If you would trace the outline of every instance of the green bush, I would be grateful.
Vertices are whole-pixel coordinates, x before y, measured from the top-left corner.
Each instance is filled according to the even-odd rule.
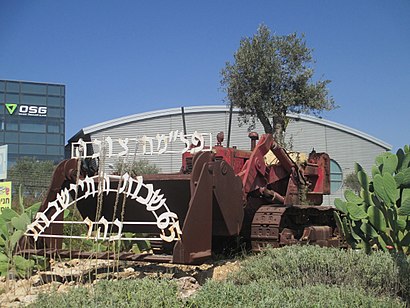
[[[408,260],[402,255],[396,261],[389,253],[379,252],[368,256],[362,251],[343,250],[313,246],[291,246],[278,249],[269,249],[257,255],[249,257],[242,262],[240,269],[229,276],[226,281],[216,281],[208,280],[196,294],[185,301],[178,298],[176,282],[150,279],[113,281],[101,281],[90,288],[81,287],[73,289],[67,294],[42,295],[32,307],[85,307],[102,305],[112,307],[267,307],[354,307],[362,306],[369,307],[405,307],[405,303],[398,295],[408,299],[410,292]],[[406,280],[408,284],[401,284]]]
[[[388,253],[378,252],[368,256],[362,251],[345,250],[312,246],[289,246],[279,249],[269,249],[256,256],[249,258],[243,262],[241,270],[231,275],[229,280],[238,285],[247,285],[254,281],[269,279],[279,286],[284,287],[292,286],[298,288],[320,284],[331,286],[335,285],[356,287],[376,295],[396,296],[397,294],[409,292],[408,287],[402,285],[400,277],[408,277],[410,271],[403,272],[403,268],[398,266]]]
[[[254,281],[246,285],[237,286],[231,281],[224,283],[213,281],[207,283],[190,302],[193,307],[333,307],[405,307],[404,303],[397,299],[384,296],[376,297],[368,294],[366,290],[348,287],[330,286],[321,284],[311,285],[300,288],[289,286],[278,286],[275,282],[270,279],[265,279]]]
[[[104,280],[99,282],[92,287],[88,288],[84,287],[80,287],[74,288],[67,293],[55,294],[41,294],[37,302],[30,306],[35,308],[48,307],[107,307],[175,307],[182,306],[182,302],[177,297],[177,285],[173,281],[144,278],[145,279],[112,281]]]

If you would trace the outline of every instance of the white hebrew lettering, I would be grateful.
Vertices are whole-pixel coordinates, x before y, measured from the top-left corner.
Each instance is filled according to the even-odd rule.
[[[120,145],[124,150],[119,153],[118,152],[118,156],[127,156],[129,151],[128,146],[128,144],[127,146],[129,139],[127,138],[123,139],[119,138],[121,139],[118,139]]]
[[[97,231],[96,240],[105,240],[107,239],[108,227],[108,222],[105,218],[104,215],[98,222],[98,224],[103,224],[104,228],[103,238],[102,236],[101,238],[101,227],[98,227]]]
[[[180,237],[181,232],[177,214],[171,212],[166,204],[166,200],[160,189],[154,190],[153,184],[147,184],[143,183],[143,179],[140,175],[135,179],[130,177],[128,173],[122,176],[102,174],[102,179],[100,180],[99,176],[87,177],[83,180],[79,180],[77,185],[70,184],[70,189],[64,188],[56,195],[56,200],[49,202],[45,211],[37,213],[34,222],[27,226],[26,234],[34,237],[36,242],[38,238],[48,226],[49,227],[64,210],[78,201],[90,197],[95,197],[97,193],[120,193],[140,204],[145,206],[146,210],[152,213],[157,222],[153,222],[160,230],[160,238],[166,241],[172,241]],[[102,225],[97,230],[94,240],[122,240],[123,223],[117,219],[112,223],[109,223],[105,217],[103,217],[97,222],[93,222],[87,217],[84,221],[88,228],[87,238],[92,238],[93,225]],[[117,235],[108,236],[108,224],[116,225],[118,229]],[[117,188],[110,186],[113,179],[120,184]],[[76,199],[70,202],[72,195],[76,195]],[[95,189],[98,182],[99,192]],[[161,215],[155,211],[160,210]],[[169,232],[169,236],[165,234]]]
[[[115,223],[112,223],[118,227],[118,231],[117,235],[113,236],[111,236],[109,237],[109,241],[112,241],[121,239],[122,235],[123,223],[118,220],[118,218],[113,222]]]
[[[98,158],[104,155],[109,158],[114,157],[125,157],[129,155],[134,155],[138,156],[143,155],[160,155],[168,153],[171,154],[184,153],[188,151],[195,153],[201,151],[208,151],[212,150],[211,144],[213,135],[195,132],[192,134],[185,135],[177,130],[166,134],[157,134],[156,137],[151,137],[144,135],[142,137],[113,139],[109,136],[102,139],[103,140],[96,139],[86,142],[81,139],[77,142],[72,143],[72,158]],[[178,143],[178,150],[168,150],[171,143]],[[92,146],[93,150],[93,154],[88,154],[88,146]],[[116,152],[114,152],[114,142],[119,145],[120,149],[119,152],[116,146]],[[209,146],[205,141],[205,136],[209,136]],[[138,150],[140,144],[143,149]]]
[[[156,138],[158,142],[158,148],[157,146],[158,155],[165,153],[167,149],[168,143],[168,139],[164,134],[160,135],[158,134],[156,137]],[[164,145],[161,149],[161,144],[164,143]]]

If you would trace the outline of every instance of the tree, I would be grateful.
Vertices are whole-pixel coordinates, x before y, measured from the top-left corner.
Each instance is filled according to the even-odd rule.
[[[348,174],[343,182],[344,186],[349,189],[353,191],[358,194],[360,193],[360,189],[361,189],[360,183],[357,177],[355,172]]]
[[[222,77],[221,84],[227,95],[227,99],[232,106],[241,108],[240,121],[249,125],[249,130],[254,129],[256,118],[261,122],[266,133],[273,133],[277,142],[283,144],[287,121],[286,112],[309,113],[317,115],[323,110],[330,110],[335,108],[334,99],[330,97],[326,87],[330,80],[312,81],[314,70],[312,66],[314,62],[312,55],[312,50],[307,47],[304,36],[298,37],[296,33],[285,36],[272,35],[267,26],[261,25],[254,36],[241,39],[239,48],[234,55],[234,64],[227,62],[221,73]]]
[[[119,161],[115,164],[113,174],[120,175],[125,174],[123,173],[128,172],[131,176],[135,177],[140,175],[151,174],[158,174],[161,170],[153,164],[151,164],[146,160],[138,160],[131,162],[127,162]]]
[[[22,185],[23,192],[26,198],[25,199],[29,203],[40,199],[47,190],[50,184],[53,172],[55,167],[53,161],[38,161],[33,158],[25,157],[17,160],[15,164],[11,166],[8,172],[8,180],[12,182],[13,188],[14,191],[18,191],[19,186]]]

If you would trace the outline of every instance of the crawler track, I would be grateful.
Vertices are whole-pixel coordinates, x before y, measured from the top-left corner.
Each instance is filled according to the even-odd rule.
[[[251,241],[252,251],[258,252],[268,246],[277,247],[299,243],[308,243],[317,244],[321,246],[332,246],[337,247],[341,246],[341,241],[337,234],[336,224],[333,217],[334,208],[327,206],[293,206],[289,207],[266,205],[260,207],[256,212],[252,221],[251,228]]]

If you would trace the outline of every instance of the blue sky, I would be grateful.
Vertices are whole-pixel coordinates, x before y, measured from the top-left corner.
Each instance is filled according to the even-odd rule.
[[[226,61],[231,61],[242,37],[253,35],[262,22],[276,34],[283,35],[293,32],[304,33],[308,46],[314,50],[316,77],[333,80],[328,89],[340,108],[322,114],[323,118],[355,128],[391,144],[394,150],[410,142],[410,60],[410,0],[384,1],[379,0],[359,1],[221,1],[74,1],[14,1],[0,0],[0,79],[10,79],[62,83],[66,85],[66,140],[84,127],[103,121],[140,112],[183,106],[224,104],[224,94],[220,89],[220,72]]]

